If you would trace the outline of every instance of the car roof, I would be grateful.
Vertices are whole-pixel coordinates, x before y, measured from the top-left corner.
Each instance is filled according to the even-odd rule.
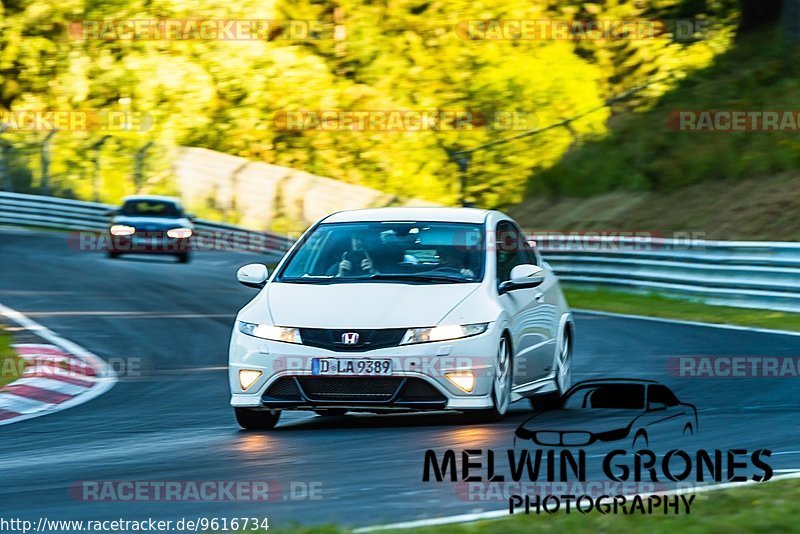
[[[394,221],[456,222],[463,223],[483,223],[491,211],[482,209],[470,208],[440,207],[389,207],[385,208],[373,208],[335,212],[321,221],[325,223]]]
[[[181,200],[179,198],[175,197],[159,195],[133,195],[123,197],[123,202],[134,201],[153,201],[168,202],[177,204],[181,204]]]

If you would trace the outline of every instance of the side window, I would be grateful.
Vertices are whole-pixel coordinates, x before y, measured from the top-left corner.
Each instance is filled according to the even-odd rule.
[[[666,387],[662,385],[653,385],[649,387],[649,396],[648,403],[662,403],[669,407],[678,405],[679,403],[674,394]]]
[[[497,226],[495,239],[496,245],[497,281],[499,284],[510,279],[511,270],[516,266],[527,262],[526,253],[520,245],[522,240],[519,232],[513,225],[506,221],[501,221]]]
[[[525,234],[520,231],[521,243],[521,247],[523,251],[525,259],[525,263],[540,266],[540,261],[538,256],[527,240]]]

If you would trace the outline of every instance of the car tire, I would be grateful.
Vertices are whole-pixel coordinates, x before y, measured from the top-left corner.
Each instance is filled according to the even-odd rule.
[[[315,410],[315,413],[321,416],[328,417],[339,416],[343,416],[347,413],[347,409],[321,409],[319,410]]]
[[[535,396],[530,398],[531,407],[536,411],[547,411],[557,409],[561,407],[563,397],[570,388],[572,383],[572,343],[571,336],[565,331],[562,343],[556,363],[557,368],[556,373],[556,379],[557,391]]]
[[[187,253],[182,253],[177,255],[179,263],[189,263],[190,261],[190,255]]]
[[[510,343],[507,336],[503,335],[501,338],[498,348],[491,396],[493,403],[492,408],[472,412],[473,419],[477,422],[493,422],[500,421],[506,414],[510,405],[511,389],[513,381],[512,373],[513,367],[512,363],[513,359]]]
[[[111,259],[115,259],[119,257],[119,253],[118,252],[110,251],[107,254],[108,258]]]
[[[245,408],[236,407],[234,409],[237,422],[244,430],[268,430],[274,428],[280,419],[281,411],[256,410]]]

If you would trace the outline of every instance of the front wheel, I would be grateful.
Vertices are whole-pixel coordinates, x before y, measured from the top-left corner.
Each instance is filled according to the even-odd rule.
[[[250,430],[268,430],[274,428],[280,419],[281,411],[272,411],[254,410],[246,408],[234,407],[237,422],[243,429]]]
[[[190,259],[190,257],[189,253],[182,253],[177,255],[179,263],[189,263]]]
[[[500,341],[494,368],[494,377],[492,391],[493,406],[491,408],[477,411],[473,413],[475,420],[482,422],[486,422],[499,421],[504,417],[508,410],[510,403],[512,380],[512,361],[510,345],[507,338],[503,336]]]

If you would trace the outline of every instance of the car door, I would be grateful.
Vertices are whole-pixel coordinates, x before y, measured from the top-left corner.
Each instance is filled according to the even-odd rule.
[[[499,296],[499,301],[508,314],[511,324],[512,343],[514,351],[514,386],[521,386],[546,376],[552,364],[553,355],[552,310],[548,312],[544,293],[540,287],[509,291]],[[529,263],[531,259],[523,245],[524,237],[517,227],[509,221],[500,221],[496,227],[496,281],[497,286],[510,279],[511,270],[518,265]]]
[[[540,254],[534,250],[522,230],[517,227],[521,237],[521,246],[526,257],[526,263],[536,265],[542,268],[545,274],[542,284],[537,288],[540,302],[538,312],[546,321],[548,345],[542,347],[539,355],[542,359],[536,363],[542,365],[544,374],[549,374],[553,371],[552,366],[555,361],[557,348],[558,332],[560,318],[557,313],[558,309],[560,293],[558,289],[557,277],[549,266],[543,260]]]
[[[647,431],[651,441],[662,443],[666,440],[673,440],[681,437],[689,416],[687,407],[681,405],[670,389],[660,384],[653,384],[648,387],[647,403],[648,417]]]

